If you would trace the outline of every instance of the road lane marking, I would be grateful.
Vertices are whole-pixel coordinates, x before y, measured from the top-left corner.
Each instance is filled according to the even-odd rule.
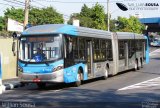
[[[157,49],[149,53],[149,56],[158,55],[155,53],[160,53],[160,49]]]
[[[143,88],[154,87],[160,86],[160,77],[159,77],[152,79],[142,82],[128,86],[117,90],[118,91],[128,90],[135,89]]]

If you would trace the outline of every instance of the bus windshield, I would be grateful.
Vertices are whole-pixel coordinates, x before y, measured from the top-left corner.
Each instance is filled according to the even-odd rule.
[[[19,59],[23,61],[30,62],[43,62],[56,60],[60,58],[61,58],[62,54],[60,53],[62,52],[61,49],[62,49],[61,47],[62,41],[61,43],[62,38],[59,36],[34,36],[32,37],[22,37],[20,40],[20,44]]]

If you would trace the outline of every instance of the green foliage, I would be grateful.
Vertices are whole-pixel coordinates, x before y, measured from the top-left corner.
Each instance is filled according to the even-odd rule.
[[[62,23],[64,22],[62,14],[61,14],[57,12],[56,11],[56,10],[51,7],[47,7],[47,8],[38,9],[36,8],[32,8],[29,13],[29,23],[34,24],[32,25],[48,24],[53,24]],[[0,31],[6,30],[7,26],[7,19],[10,18],[19,22],[23,23],[24,21],[24,10],[22,9],[16,9],[13,7],[9,9],[9,8],[6,9],[4,13],[4,17],[0,17]]]
[[[5,28],[5,23],[3,22],[5,22],[3,17],[0,16],[0,31],[4,30]]]
[[[93,28],[97,29],[106,30],[107,28],[107,14],[105,14],[103,6],[97,3],[97,4],[93,6],[90,8],[86,5],[84,4],[81,9],[81,12],[79,13],[75,13],[70,16],[70,20],[67,22],[70,24],[72,24],[72,20],[75,19],[79,19],[80,21],[80,26],[85,27]],[[50,24],[55,24],[62,23],[64,22],[62,14],[58,13],[55,9],[51,7],[48,7],[46,8],[39,9],[35,8],[31,8],[29,14],[29,23],[33,25]],[[142,33],[142,32],[144,29],[144,25],[141,24],[138,19],[132,16],[128,19],[129,18],[120,17],[119,16],[117,20],[114,19],[110,20],[110,30],[113,31],[131,32],[138,33]],[[4,13],[4,17],[0,17],[0,31],[3,31],[0,33],[5,33],[7,26],[7,19],[10,18],[18,21],[22,23],[24,22],[24,10],[22,9],[17,9],[13,7],[11,9],[7,8]]]
[[[105,16],[104,7],[100,5],[97,3],[96,5],[91,8],[87,7],[88,6],[84,4],[82,8],[80,13],[76,13],[72,14],[69,21],[67,22],[70,24],[72,24],[72,20],[75,19],[79,19],[80,21],[80,26],[85,27],[93,28],[98,29],[106,30]]]
[[[125,32],[131,32],[138,33],[142,33],[142,32],[144,29],[145,28],[143,24],[141,24],[139,20],[138,19],[138,18],[132,16],[128,19],[123,17],[118,17],[118,27],[117,25],[118,31]]]
[[[110,31],[115,32],[116,32],[118,28],[117,25],[117,20],[113,19],[114,20],[110,20]]]
[[[36,25],[49,24],[55,24],[62,23],[64,22],[62,14],[60,14],[57,12],[56,11],[56,10],[51,7],[47,7],[47,8],[38,9],[36,8],[32,8],[30,11],[29,21],[32,25]]]
[[[104,7],[100,5],[97,3],[93,8],[92,6],[93,13],[91,17],[94,22],[94,27],[93,28],[99,29],[106,30],[105,16]]]
[[[6,22],[7,22],[7,19],[10,18],[22,23],[23,23],[24,19],[24,13],[23,9],[15,9],[13,6],[11,9],[7,8],[4,13],[4,17]]]
[[[69,21],[67,22],[70,24],[72,24],[72,20],[75,19],[79,19],[80,21],[80,26],[85,27],[93,28],[98,29],[106,30],[107,28],[107,21],[108,17],[106,13],[105,15],[104,9],[105,8],[97,3],[95,6],[91,7],[92,8],[86,7],[88,6],[84,4],[82,8],[81,7],[81,11],[80,13],[76,13],[72,14]],[[117,21],[116,19],[110,19],[110,31],[114,32],[118,31],[123,32],[127,32],[142,33],[142,32],[144,29],[144,25],[140,23],[140,21],[135,17],[131,16],[130,18],[118,17]]]
[[[81,17],[91,17],[93,13],[92,9],[87,7],[87,5],[85,3],[82,8],[80,13]]]

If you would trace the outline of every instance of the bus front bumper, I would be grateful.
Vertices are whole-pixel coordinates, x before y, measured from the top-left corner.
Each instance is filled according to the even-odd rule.
[[[49,83],[60,83],[64,82],[63,74],[63,70],[61,70],[51,73],[46,73],[42,74],[38,73],[22,73],[20,76],[20,81],[23,83],[36,83],[40,82]]]

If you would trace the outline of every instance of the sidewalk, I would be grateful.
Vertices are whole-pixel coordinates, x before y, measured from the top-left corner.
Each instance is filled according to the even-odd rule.
[[[12,78],[14,79],[10,79],[2,80],[2,84],[4,85],[5,89],[6,90],[10,90],[15,88],[22,87],[21,83],[19,82],[19,78]]]

